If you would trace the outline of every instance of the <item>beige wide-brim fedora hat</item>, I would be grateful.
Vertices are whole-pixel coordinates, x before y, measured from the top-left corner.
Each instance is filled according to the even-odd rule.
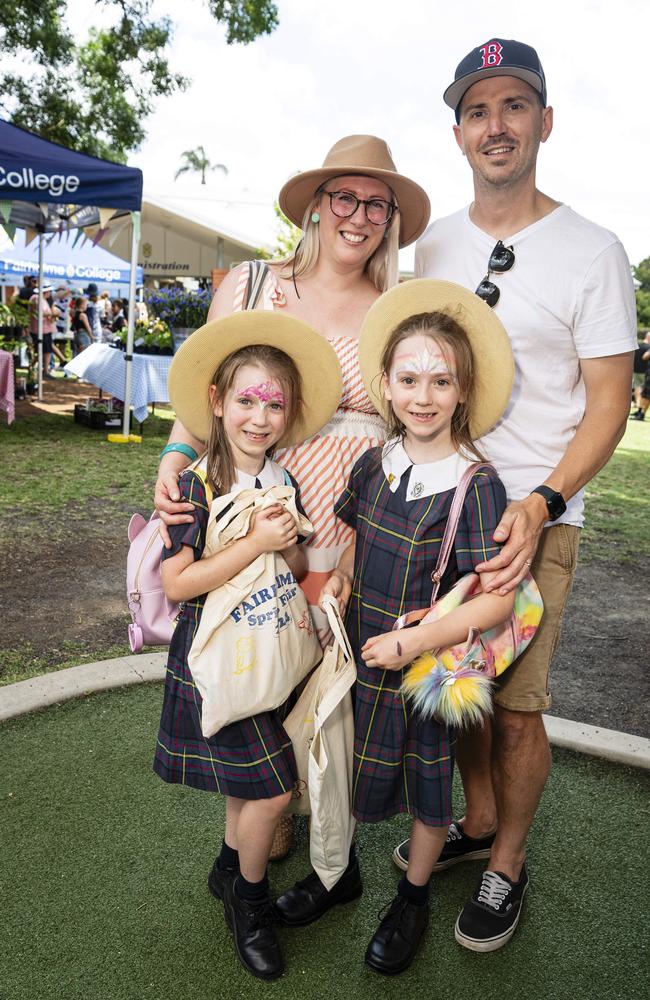
[[[385,292],[368,311],[360,333],[359,360],[365,388],[379,412],[386,416],[389,406],[382,393],[381,358],[390,335],[400,323],[412,316],[429,312],[441,312],[449,315],[463,327],[468,336],[474,357],[476,376],[476,388],[469,430],[473,439],[481,437],[497,423],[505,411],[511,395],[515,371],[514,359],[506,330],[492,309],[474,293],[456,283],[427,279],[408,280]]]
[[[215,372],[221,363],[232,353],[246,346],[259,344],[277,348],[291,357],[301,375],[303,404],[298,419],[276,447],[284,447],[299,443],[312,436],[328,422],[338,406],[342,391],[342,376],[337,356],[330,344],[307,324],[288,316],[265,310],[242,311],[213,321],[196,330],[182,345],[174,356],[168,376],[169,398],[177,416],[188,430],[201,441],[208,440],[213,417],[209,402],[208,390]]]
[[[369,135],[351,135],[339,140],[330,150],[326,156],[322,167],[298,174],[287,181],[281,190],[278,199],[281,210],[297,227],[302,228],[304,214],[318,189],[330,178],[345,175],[362,175],[377,178],[389,186],[394,193],[399,210],[396,214],[395,221],[399,226],[399,247],[409,245],[422,234],[428,224],[431,208],[427,194],[418,184],[397,172],[389,147],[383,139]]]

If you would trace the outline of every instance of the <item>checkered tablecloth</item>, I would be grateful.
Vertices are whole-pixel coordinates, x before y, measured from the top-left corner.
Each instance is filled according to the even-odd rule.
[[[0,410],[5,410],[7,414],[7,421],[9,425],[13,422],[15,414],[14,381],[14,375],[13,358],[12,354],[4,350],[0,350]]]
[[[74,374],[119,399],[124,399],[125,365],[124,352],[101,344],[92,344],[65,366],[65,371]],[[147,403],[169,401],[167,382],[169,370],[172,360],[171,356],[143,355],[133,355],[131,402],[135,418],[141,423],[148,415]]]

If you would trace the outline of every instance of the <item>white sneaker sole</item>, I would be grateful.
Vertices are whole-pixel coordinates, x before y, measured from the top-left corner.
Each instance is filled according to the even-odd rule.
[[[465,861],[484,860],[490,858],[490,849],[483,849],[472,852],[469,852],[460,856],[445,861],[439,862],[432,868],[432,874],[438,873]],[[392,858],[394,863],[401,871],[407,871],[408,864],[399,853],[399,846],[393,850]]]
[[[460,915],[456,923],[454,931],[455,939],[459,944],[467,949],[480,953],[486,953],[498,950],[507,944],[514,934],[518,924],[522,911],[523,903],[528,886],[526,886],[523,893],[516,919],[509,929],[502,934],[488,939],[474,939],[467,936],[462,933],[459,928]]]

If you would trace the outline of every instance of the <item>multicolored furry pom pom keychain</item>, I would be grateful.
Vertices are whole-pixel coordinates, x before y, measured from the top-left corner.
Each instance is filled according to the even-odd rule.
[[[437,654],[429,652],[422,654],[411,666],[404,678],[401,690],[421,715],[438,719],[448,726],[462,728],[482,722],[485,716],[492,713],[492,687],[494,671],[489,668],[486,652],[481,642],[478,630],[472,628],[468,637],[466,654],[459,663],[451,650],[445,650]]]

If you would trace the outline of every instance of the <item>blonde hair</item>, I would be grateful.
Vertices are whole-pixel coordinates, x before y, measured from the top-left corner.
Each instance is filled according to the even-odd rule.
[[[451,423],[451,438],[455,450],[466,457],[484,461],[485,457],[473,442],[470,431],[470,421],[476,393],[476,372],[473,351],[467,334],[461,323],[448,313],[433,311],[414,315],[402,321],[390,334],[381,357],[381,371],[387,378],[397,346],[410,336],[419,334],[435,340],[445,354],[451,354],[455,361],[456,375],[459,393],[463,401],[457,404]],[[403,438],[405,429],[390,405],[387,409],[388,438]]]
[[[230,354],[220,363],[211,381],[215,388],[215,397],[223,403],[227,393],[231,388],[238,371],[247,364],[264,368],[279,381],[287,397],[286,422],[285,433],[290,431],[299,415],[303,404],[301,376],[292,358],[281,350],[267,345],[249,345]],[[216,494],[223,494],[230,491],[236,479],[236,471],[231,446],[224,427],[223,418],[213,413],[212,422],[207,447],[207,480]],[[272,455],[275,445],[267,451],[267,455]]]
[[[303,236],[294,253],[277,261],[281,269],[280,275],[285,278],[306,276],[315,266],[319,256],[320,245],[319,238],[319,225],[312,220],[312,216],[325,192],[324,183],[316,191],[304,213],[301,227]],[[365,270],[370,280],[381,293],[398,283],[399,275],[398,256],[399,244],[399,212],[395,211],[387,226],[380,245],[366,264]],[[397,207],[397,202],[394,194],[391,190],[393,204]],[[325,183],[335,178],[329,178]]]

